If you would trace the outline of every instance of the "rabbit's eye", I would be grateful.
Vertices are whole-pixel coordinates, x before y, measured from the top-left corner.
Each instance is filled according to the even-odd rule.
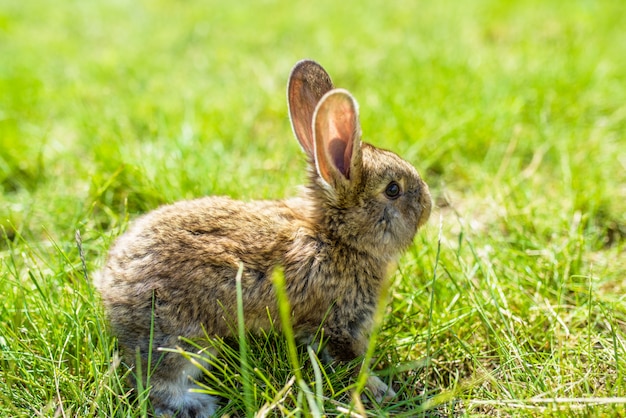
[[[387,198],[393,200],[399,197],[401,192],[401,188],[399,184],[397,182],[393,181],[387,185],[387,186],[385,190],[385,194]]]

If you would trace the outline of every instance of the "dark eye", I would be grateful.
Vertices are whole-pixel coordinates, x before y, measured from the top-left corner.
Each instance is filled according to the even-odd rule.
[[[399,197],[401,192],[401,188],[399,184],[397,182],[393,181],[387,185],[387,186],[385,190],[385,194],[387,198],[393,200]]]

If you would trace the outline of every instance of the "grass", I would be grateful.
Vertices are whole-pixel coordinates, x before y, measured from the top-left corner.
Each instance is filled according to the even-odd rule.
[[[228,397],[223,413],[241,417],[250,409],[273,416],[310,415],[316,409],[327,416],[357,414],[405,416],[435,415],[488,416],[626,416],[626,33],[626,10],[621,1],[415,2],[354,1],[302,3],[189,1],[185,2],[75,1],[0,1],[0,399],[1,416],[141,416],[147,407],[130,394],[97,297],[85,274],[74,234],[80,231],[88,276],[102,265],[108,247],[134,217],[167,202],[210,194],[224,194],[244,199],[292,196],[305,177],[303,157],[289,129],[284,91],[288,72],[296,61],[307,56],[322,62],[339,86],[348,88],[359,101],[365,140],[394,150],[416,165],[430,186],[439,208],[400,261],[374,348],[382,377],[393,382],[399,397],[384,405],[352,403],[349,366],[321,367],[305,348],[296,353],[309,394],[294,378],[287,342],[273,333],[245,338],[249,369],[243,374],[238,343],[213,341],[226,352],[207,373],[206,389]]]

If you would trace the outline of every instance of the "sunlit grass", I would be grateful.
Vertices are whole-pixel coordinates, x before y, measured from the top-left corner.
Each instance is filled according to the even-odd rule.
[[[433,414],[589,416],[626,414],[626,327],[626,72],[626,11],[620,2],[400,2],[231,3],[204,1],[136,3],[131,1],[46,3],[35,0],[0,4],[0,396],[0,416],[138,416],[148,407],[124,382],[127,369],[120,363],[98,299],[88,279],[103,264],[107,248],[133,218],[164,203],[211,194],[226,194],[243,200],[292,196],[305,179],[305,161],[289,127],[284,91],[289,69],[299,58],[312,57],[325,66],[338,86],[348,88],[359,102],[365,140],[400,153],[420,170],[438,203],[430,221],[399,262],[375,345],[376,373],[394,386],[398,398],[382,405],[363,403],[368,415],[416,416]],[[304,346],[291,356],[288,344],[275,329],[264,335],[245,337],[249,373],[242,373],[239,341],[213,341],[222,352],[206,375],[205,390],[222,396],[222,412],[241,417],[253,406],[261,415],[284,416],[320,411],[329,415],[363,414],[350,392],[357,387],[351,365],[322,367]],[[81,233],[86,271],[74,237]],[[302,382],[298,382],[292,365],[301,365]]]

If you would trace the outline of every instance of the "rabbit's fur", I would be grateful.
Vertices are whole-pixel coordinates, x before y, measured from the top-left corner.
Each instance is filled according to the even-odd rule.
[[[394,154],[361,142],[357,103],[347,91],[333,88],[330,78],[319,64],[307,60],[297,63],[291,73],[288,89],[289,109],[294,132],[309,160],[309,183],[300,197],[279,201],[238,201],[223,197],[207,197],[165,206],[137,219],[112,247],[106,264],[96,280],[112,327],[128,364],[133,365],[139,349],[143,371],[152,369],[150,398],[157,414],[204,418],[217,410],[213,397],[188,391],[200,374],[200,370],[178,354],[158,351],[159,347],[185,346],[178,337],[229,336],[236,321],[236,275],[241,262],[244,268],[242,279],[245,326],[252,331],[270,327],[269,313],[275,325],[279,322],[271,272],[278,267],[283,268],[286,290],[291,307],[294,331],[300,339],[307,340],[323,327],[326,340],[325,355],[332,360],[349,361],[364,355],[381,287],[399,254],[410,245],[417,230],[429,217],[431,204],[428,188],[413,166]],[[377,378],[370,378],[369,387],[379,399],[394,392]],[[153,365],[147,365],[150,346]]]

